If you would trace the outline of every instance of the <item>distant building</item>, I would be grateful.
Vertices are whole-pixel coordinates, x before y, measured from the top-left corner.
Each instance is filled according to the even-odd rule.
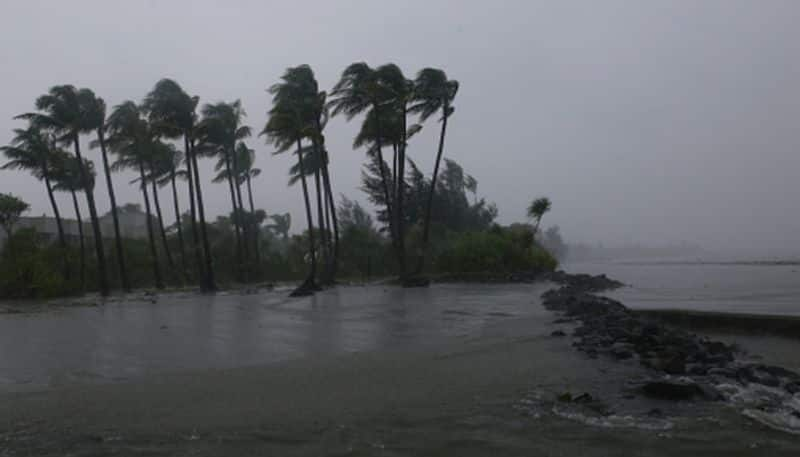
[[[147,238],[147,216],[141,209],[140,205],[128,203],[118,208],[118,216],[120,227],[120,235],[124,238]],[[21,217],[18,223],[14,227],[14,231],[25,228],[34,228],[37,233],[46,238],[54,241],[58,239],[58,229],[55,217],[43,215],[38,217]],[[77,220],[73,219],[62,218],[62,225],[67,241],[79,239],[79,229]],[[103,238],[112,239],[114,234],[113,218],[110,211],[99,218],[100,228]],[[92,226],[87,214],[83,221],[84,238],[92,238]],[[6,233],[0,230],[0,247],[5,245]]]

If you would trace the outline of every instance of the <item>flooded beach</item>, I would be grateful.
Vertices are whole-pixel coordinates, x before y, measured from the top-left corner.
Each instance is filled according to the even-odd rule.
[[[648,376],[638,364],[585,356],[571,348],[571,338],[552,337],[553,330],[571,331],[571,323],[553,323],[557,316],[541,306],[540,296],[552,283],[492,285],[451,284],[416,290],[382,285],[339,287],[305,298],[287,299],[283,290],[254,293],[184,294],[116,298],[106,305],[60,309],[46,313],[0,315],[0,374],[0,447],[5,455],[231,455],[258,452],[286,455],[413,455],[442,453],[468,455],[669,455],[684,451],[692,455],[757,455],[796,455],[800,448],[797,436],[744,415],[745,403],[673,402],[649,399],[636,394],[635,384]],[[565,394],[588,401],[563,401]]]

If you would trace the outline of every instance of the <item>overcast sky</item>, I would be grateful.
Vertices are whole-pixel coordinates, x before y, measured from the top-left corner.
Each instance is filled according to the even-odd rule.
[[[203,102],[242,100],[248,114],[247,123],[260,132],[270,100],[265,91],[289,65],[311,64],[323,89],[331,88],[346,65],[359,60],[375,65],[395,61],[410,78],[423,66],[437,66],[462,83],[444,151],[479,180],[479,193],[498,204],[501,223],[523,220],[525,205],[535,196],[548,195],[554,208],[543,224],[559,224],[567,240],[614,244],[692,242],[711,248],[800,249],[800,3],[792,0],[532,1],[199,1],[2,1],[0,12],[0,142],[10,141],[12,128],[24,125],[11,117],[33,109],[34,99],[53,85],[66,83],[93,89],[110,107],[130,98],[139,102],[159,78],[172,77]],[[300,189],[285,187],[291,156],[271,156],[273,149],[256,136],[249,141],[263,172],[255,184],[257,205],[270,213],[292,211],[296,230],[302,222]],[[335,190],[365,201],[357,186],[365,153],[350,146],[358,124],[335,120],[326,128]],[[51,213],[43,185],[20,172],[0,172],[0,192],[14,192],[32,204],[31,214]],[[409,147],[409,155],[431,173],[438,127],[433,118]],[[226,186],[204,183],[204,198],[212,216],[230,211]],[[141,201],[127,174],[114,176],[120,203]],[[100,212],[109,209],[104,184],[99,180],[96,193]],[[70,213],[66,196],[59,197],[65,213]],[[201,171],[210,180],[211,162]],[[99,165],[99,152],[87,153]]]

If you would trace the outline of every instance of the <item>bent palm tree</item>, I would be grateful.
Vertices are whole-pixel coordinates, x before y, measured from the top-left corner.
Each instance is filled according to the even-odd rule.
[[[90,90],[86,95],[87,99],[87,115],[89,125],[94,128],[97,136],[97,141],[92,143],[92,147],[99,146],[101,153],[106,181],[107,190],[109,195],[115,240],[116,251],[121,283],[124,291],[129,292],[131,289],[127,274],[119,225],[117,206],[105,141],[105,128],[106,106],[103,99],[95,96]]]
[[[297,73],[291,68],[284,73],[281,82],[270,87],[269,91],[273,96],[273,106],[268,113],[269,118],[261,134],[266,136],[268,141],[277,148],[277,153],[282,153],[295,146],[297,154],[307,220],[309,239],[310,270],[307,278],[301,286],[292,293],[295,295],[308,294],[319,288],[316,283],[317,264],[313,221],[306,177],[302,140],[308,134],[312,110],[308,98],[303,96],[309,92],[296,79]]]
[[[89,173],[83,166],[83,159],[80,148],[80,135],[91,131],[95,128],[94,119],[91,113],[94,94],[88,89],[77,89],[71,85],[61,85],[52,87],[47,94],[40,96],[36,101],[36,107],[40,112],[28,113],[16,117],[30,120],[33,124],[40,128],[51,131],[59,142],[73,146],[75,155],[79,161],[81,177],[88,205],[92,225],[97,262],[97,274],[101,296],[109,295],[109,287],[105,264],[105,257],[95,203],[93,191],[89,186]]]
[[[186,257],[180,209],[176,183],[178,178],[185,179],[187,174],[184,170],[177,170],[183,159],[183,154],[170,144],[166,144],[154,160],[155,168],[152,172],[159,186],[171,185],[174,212],[176,220],[175,224],[177,235],[182,268],[184,278],[188,273],[187,257]]]
[[[183,137],[189,180],[190,206],[194,247],[197,263],[205,265],[201,270],[200,288],[206,292],[212,292],[216,290],[213,267],[207,229],[197,158],[193,148],[197,117],[196,110],[199,101],[197,97],[189,96],[175,81],[168,79],[161,79],[145,98],[143,106],[148,113],[149,120],[158,134],[167,138],[176,138]],[[196,223],[195,212],[199,219],[199,224]]]
[[[109,136],[107,140],[109,148],[119,156],[117,161],[111,167],[116,170],[131,169],[138,171],[139,175],[140,186],[145,204],[148,236],[153,271],[156,288],[164,289],[164,284],[161,274],[154,236],[150,203],[146,185],[147,181],[146,166],[152,153],[153,134],[143,117],[140,109],[133,101],[127,101],[115,107],[108,120],[108,126]]]
[[[70,277],[69,263],[66,254],[66,241],[60,212],[55,199],[50,170],[52,166],[51,162],[58,152],[53,141],[35,125],[30,125],[24,129],[14,129],[14,136],[10,144],[0,148],[9,160],[0,169],[9,170],[27,170],[36,178],[44,181],[49,200],[55,217],[60,247],[62,251],[63,269],[63,277],[67,281]]]
[[[545,213],[549,212],[552,206],[551,201],[546,197],[541,197],[532,201],[527,210],[528,217],[534,219],[535,223],[533,230],[534,238],[538,231],[540,223],[542,218]]]
[[[420,274],[424,266],[424,257],[429,239],[431,214],[438,174],[443,152],[448,119],[454,111],[452,104],[460,84],[454,80],[448,80],[444,71],[432,68],[425,68],[419,72],[414,83],[414,105],[410,108],[410,112],[419,114],[421,123],[440,110],[442,114],[438,149],[425,211],[425,216],[423,224],[423,236],[417,270]]]
[[[77,192],[83,190],[83,183],[80,170],[81,166],[76,158],[64,154],[61,158],[53,161],[53,174],[55,183],[52,190],[59,191],[70,192],[76,217],[78,228],[80,251],[80,285],[82,292],[85,288],[85,268],[86,264],[85,241],[83,226],[83,222],[77,197]],[[83,167],[88,171],[90,177],[89,185],[92,189],[95,184],[95,176],[94,165],[91,161],[84,159],[84,163]]]

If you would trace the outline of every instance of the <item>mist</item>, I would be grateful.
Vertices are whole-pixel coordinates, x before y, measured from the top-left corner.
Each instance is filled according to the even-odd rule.
[[[800,61],[797,57],[799,3],[791,1],[640,1],[505,2],[494,4],[479,1],[321,2],[312,5],[281,2],[131,2],[79,1],[65,2],[5,1],[0,16],[0,83],[0,142],[8,143],[13,128],[25,125],[12,116],[33,110],[34,99],[58,83],[90,88],[111,107],[129,99],[139,102],[160,78],[173,78],[203,103],[241,99],[248,114],[246,121],[256,132],[263,128],[270,99],[266,91],[289,65],[311,64],[322,88],[330,89],[349,62],[398,63],[409,78],[426,65],[440,67],[461,83],[447,137],[446,157],[454,159],[479,180],[478,194],[498,204],[500,223],[522,221],[531,198],[546,194],[553,202],[553,211],[545,217],[544,225],[559,225],[566,241],[609,244],[690,242],[712,250],[793,255],[800,252],[800,219],[797,200],[800,165]],[[263,173],[255,180],[256,205],[269,213],[292,212],[295,232],[302,226],[302,199],[297,189],[287,187],[291,155],[276,156],[261,136],[249,139]],[[358,123],[335,118],[326,129],[334,191],[365,202],[359,186],[365,151],[351,149]],[[0,192],[14,192],[32,205],[28,215],[50,214],[44,187],[25,173],[1,171]],[[408,155],[430,174],[436,150],[437,127],[431,120],[409,146]],[[230,211],[224,184],[208,185],[204,195],[210,219]],[[119,204],[140,201],[130,173],[115,178]],[[95,193],[101,215],[109,209],[108,196],[98,189]],[[200,173],[210,182],[213,162],[206,160]],[[86,155],[99,164],[99,151],[91,150]]]

